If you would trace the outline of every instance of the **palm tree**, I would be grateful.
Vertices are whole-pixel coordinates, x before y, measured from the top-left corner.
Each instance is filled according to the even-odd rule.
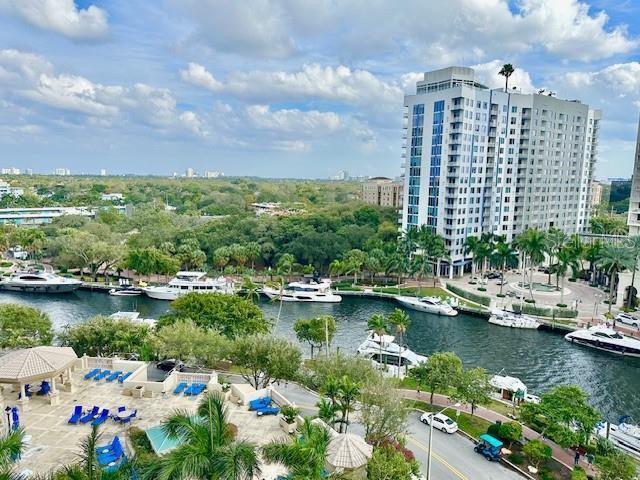
[[[403,338],[410,324],[410,319],[408,315],[404,310],[399,309],[395,309],[389,316],[389,324],[393,326],[396,332],[399,337],[399,343],[401,350],[403,345]],[[401,363],[401,355],[398,355],[398,377],[400,373]]]
[[[567,241],[568,237],[563,231],[553,227],[548,230],[546,237],[547,249],[547,254],[549,255],[549,259],[550,267],[555,263],[555,258],[557,254],[563,247]],[[549,268],[548,279],[548,283],[551,284],[551,268]]]
[[[480,240],[478,237],[470,236],[465,239],[464,246],[465,254],[469,255],[470,253],[473,257],[472,262],[472,275],[475,275],[476,257],[476,252],[478,252],[480,244]]]
[[[369,331],[373,331],[379,337],[379,347],[380,351],[378,360],[381,362],[383,361],[382,350],[382,336],[388,333],[387,321],[383,315],[379,314],[374,314],[368,321],[367,327]]]
[[[332,427],[333,427],[336,421],[336,414],[338,410],[338,406],[334,404],[328,399],[323,397],[316,404],[318,411],[318,418],[319,418]]]
[[[617,273],[624,270],[633,268],[634,264],[634,258],[632,253],[627,245],[607,244],[602,251],[597,264],[609,275],[609,299],[608,312],[610,314],[614,295],[614,286],[616,281]],[[615,318],[614,325],[615,327]]]
[[[413,273],[417,274],[418,278],[419,287],[418,291],[420,291],[422,287],[422,280],[429,274],[433,272],[433,268],[432,263],[429,257],[424,253],[413,256],[411,264],[411,268]]]
[[[340,381],[338,403],[342,415],[340,421],[340,433],[346,433],[349,425],[349,415],[351,411],[353,411],[355,403],[360,395],[360,386],[358,383],[354,382],[347,376],[343,376],[342,380]]]
[[[596,264],[601,255],[603,245],[600,240],[595,240],[585,247],[584,257],[589,263],[589,270],[591,274],[591,278],[590,280],[592,284],[595,284],[596,278]]]
[[[255,264],[256,260],[260,259],[262,253],[262,249],[259,243],[255,242],[250,242],[245,245],[246,253],[248,258],[251,262],[251,269],[254,270],[255,268]]]
[[[346,273],[354,273],[354,285],[358,284],[357,283],[357,277],[363,266],[366,259],[366,254],[362,251],[358,249],[353,249],[348,252],[347,253],[345,261],[347,268]]]
[[[578,258],[573,250],[566,246],[556,253],[556,258],[557,262],[554,266],[554,271],[557,277],[562,278],[561,289],[561,296],[560,303],[564,305],[564,285],[565,277],[569,269],[575,272],[579,267],[578,262]]]
[[[342,473],[335,473],[328,474],[325,470],[325,458],[331,437],[328,431],[321,426],[311,423],[308,417],[299,429],[299,433],[293,441],[279,441],[275,440],[262,448],[263,457],[269,462],[275,462],[284,465],[289,471],[287,478],[291,480],[307,480],[340,479],[344,478]]]
[[[439,278],[440,274],[440,265],[442,260],[450,258],[443,237],[439,235],[435,235],[434,242],[432,248],[431,255],[435,260],[436,265],[434,278],[433,276],[434,288],[436,285],[436,278]]]
[[[635,291],[635,276],[637,268],[638,261],[640,260],[640,236],[631,237],[627,240],[627,244],[632,254],[633,258],[632,278],[631,285],[629,291],[627,305],[629,309],[633,308],[633,300],[635,296],[634,289]]]
[[[374,282],[376,274],[383,270],[383,266],[384,252],[380,249],[375,248],[368,252],[366,254],[364,265],[367,271],[369,272],[372,284]]]
[[[498,74],[505,77],[505,92],[507,92],[508,88],[508,84],[509,78],[514,72],[514,67],[510,64],[504,64]]]
[[[544,232],[538,230],[533,228],[530,228],[522,234],[522,238],[518,242],[519,246],[521,247],[528,258],[529,262],[530,275],[529,282],[529,287],[531,299],[533,299],[533,290],[532,286],[533,282],[533,271],[534,267],[540,264],[544,260],[544,256],[546,249],[546,241]]]
[[[344,272],[345,268],[345,266],[343,262],[338,259],[334,259],[330,264],[329,266],[329,270],[330,280],[332,274],[338,276]]]
[[[243,282],[241,289],[241,292],[244,297],[252,302],[255,300],[259,300],[260,296],[258,285],[252,281],[251,277],[247,275],[244,277]]]
[[[277,262],[276,266],[279,271],[286,274],[289,280],[296,261],[295,257],[291,254],[287,253],[283,253],[280,257]]]
[[[500,295],[502,295],[504,278],[504,272],[507,266],[512,266],[517,264],[517,255],[515,251],[511,245],[505,242],[498,242],[496,246],[492,255],[492,260],[500,267],[501,275],[500,291]]]
[[[394,251],[386,257],[384,266],[385,270],[385,275],[389,275],[393,273],[397,273],[397,286],[399,291],[402,280],[402,275],[406,269],[405,266],[407,262],[407,258],[399,251]]]
[[[12,478],[12,466],[14,459],[18,458],[22,451],[23,445],[24,432],[22,429],[18,429],[10,432],[10,433],[0,436],[0,479],[8,479]]]
[[[248,442],[234,440],[234,433],[228,422],[228,414],[224,404],[224,397],[219,393],[207,393],[198,405],[196,417],[187,410],[176,410],[161,425],[170,438],[180,438],[183,442],[175,449],[155,462],[143,475],[144,479],[173,480],[210,480],[214,479],[237,480],[251,480],[256,475],[260,475],[259,462],[256,447]]]

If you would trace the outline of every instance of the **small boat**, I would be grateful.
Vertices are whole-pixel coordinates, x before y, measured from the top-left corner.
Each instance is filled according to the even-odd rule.
[[[513,312],[504,311],[504,310],[495,309],[491,311],[491,316],[488,321],[492,324],[511,328],[530,329],[537,329],[540,327],[541,323],[534,319],[525,315],[517,314]]]
[[[630,454],[640,461],[640,425],[632,423],[632,419],[628,416],[624,416],[619,419],[618,425],[606,422],[602,422],[596,426],[596,434],[602,437],[607,438],[619,448]]]
[[[36,293],[68,293],[77,290],[83,284],[80,280],[64,277],[53,273],[30,270],[25,272],[18,272],[14,273],[8,278],[0,281],[0,288],[7,290],[14,291]]]
[[[519,378],[506,375],[496,374],[488,381],[494,390],[490,395],[497,400],[504,402],[515,403],[513,402],[519,403],[525,401],[529,401],[533,403],[539,403],[540,399],[534,395],[529,394],[527,391],[527,387]]]
[[[301,282],[292,282],[288,284],[282,289],[265,286],[261,292],[271,299],[281,300],[285,302],[306,302],[329,303],[339,303],[342,299],[342,297],[333,293],[331,289],[331,280],[308,276],[303,278]]]
[[[357,349],[357,355],[368,359],[375,365],[379,366],[383,365],[391,376],[403,376],[407,371],[428,360],[428,357],[417,354],[407,347],[396,344],[394,335],[384,335],[380,336],[371,330],[366,339]]]
[[[197,293],[218,293],[233,294],[233,283],[222,277],[214,279],[208,278],[205,272],[179,271],[176,275],[167,285],[161,286],[147,286],[142,289],[147,296],[154,299],[171,301],[176,299],[183,295],[194,292]]]
[[[399,303],[411,309],[429,313],[447,316],[456,316],[459,312],[437,297],[424,297],[420,298],[416,297],[399,296],[395,298]]]
[[[140,296],[145,292],[141,288],[131,287],[128,287],[120,289],[113,288],[109,290],[109,295],[114,296],[124,296],[128,297],[133,296]]]
[[[141,318],[139,312],[118,311],[110,315],[108,317],[117,320],[127,320],[139,324],[144,324],[152,327],[156,325],[157,321],[154,319]]]
[[[622,335],[621,333],[605,325],[597,325],[586,329],[582,329],[571,332],[565,335],[565,340],[584,346],[625,356],[640,357],[640,340]]]

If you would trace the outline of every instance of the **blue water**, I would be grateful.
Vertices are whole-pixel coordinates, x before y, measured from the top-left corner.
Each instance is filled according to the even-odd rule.
[[[411,325],[406,336],[409,346],[417,352],[428,355],[437,351],[454,351],[469,366],[480,366],[495,374],[502,370],[507,374],[521,378],[532,393],[539,394],[556,385],[570,383],[578,384],[589,393],[591,402],[613,421],[625,413],[640,420],[640,359],[625,358],[570,344],[564,340],[560,333],[508,329],[491,325],[482,319],[465,315],[449,318],[409,310]],[[107,315],[119,310],[138,310],[144,318],[157,318],[168,309],[170,303],[141,297],[131,298],[110,296],[104,293],[79,291],[71,294],[53,296],[0,292],[0,302],[24,303],[41,309],[50,316],[57,328],[83,321],[97,314]],[[389,314],[397,305],[389,300],[377,300],[346,297],[340,304],[283,303],[280,322],[274,327],[277,333],[294,339],[292,326],[296,319],[328,314],[336,316],[338,327],[333,347],[346,352],[354,352],[365,335],[367,320],[375,313]],[[261,301],[260,306],[269,318],[277,317],[278,303]]]

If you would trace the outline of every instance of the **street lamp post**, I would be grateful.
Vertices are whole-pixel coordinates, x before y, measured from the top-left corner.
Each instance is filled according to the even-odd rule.
[[[5,413],[7,421],[7,428],[8,432],[6,433],[10,434],[11,432],[11,407],[7,406],[5,409]]]
[[[443,412],[449,408],[451,408],[451,406],[447,406],[441,410],[436,413],[432,413],[431,418],[429,422],[429,437],[428,448],[427,469],[427,473],[426,480],[431,480],[431,467],[432,447],[433,425],[433,420],[435,416]],[[462,404],[459,403],[452,405],[457,408]]]

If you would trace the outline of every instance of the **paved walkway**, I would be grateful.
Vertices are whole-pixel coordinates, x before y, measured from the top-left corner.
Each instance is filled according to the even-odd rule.
[[[563,448],[551,441],[545,438],[541,438],[539,433],[522,424],[523,435],[527,440],[540,439],[552,448],[552,454],[555,459],[567,467],[572,468],[574,461],[574,452],[568,449]],[[514,420],[494,411],[481,406],[475,408],[474,415],[484,419],[493,423],[497,421],[508,422]],[[419,393],[413,390],[401,389],[403,397],[414,400],[418,400],[429,404],[430,398],[430,393]],[[433,404],[444,407],[452,406],[451,400],[447,396],[439,394],[434,394],[434,399]],[[595,473],[592,467],[581,457],[580,464],[591,476]],[[471,413],[470,407],[465,405],[456,408],[465,413]]]

